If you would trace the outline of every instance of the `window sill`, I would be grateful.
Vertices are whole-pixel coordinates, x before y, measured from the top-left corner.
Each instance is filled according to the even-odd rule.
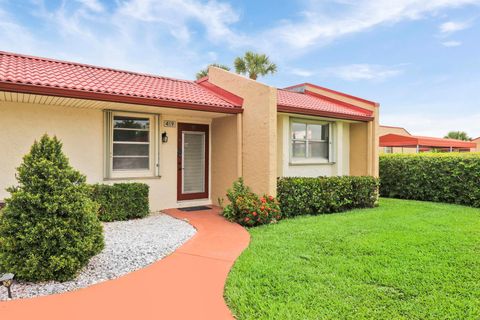
[[[103,178],[103,181],[114,181],[131,180],[151,180],[160,179],[163,177],[161,176],[141,176],[137,177],[119,177]]]
[[[314,165],[334,165],[335,163],[336,162],[320,161],[290,161],[289,164],[291,166],[297,166]]]

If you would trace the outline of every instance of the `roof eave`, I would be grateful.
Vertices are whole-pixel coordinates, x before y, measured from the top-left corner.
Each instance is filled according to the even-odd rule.
[[[278,104],[277,107],[277,112],[282,112],[298,114],[303,115],[318,116],[337,119],[347,120],[351,120],[367,122],[373,120],[373,116],[366,116],[354,115],[344,114],[326,111],[308,109],[291,106],[286,105],[282,105]]]
[[[0,91],[4,91],[21,93],[34,94],[72,98],[122,103],[125,103],[148,106],[174,108],[190,110],[224,113],[234,114],[243,112],[243,109],[238,107],[228,107],[220,106],[168,100],[124,95],[81,90],[46,86],[8,82],[0,81]]]

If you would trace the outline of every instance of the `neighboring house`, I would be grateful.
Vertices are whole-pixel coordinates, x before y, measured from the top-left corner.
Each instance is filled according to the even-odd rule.
[[[2,147],[0,185],[0,200],[8,195],[4,188],[16,184],[15,171],[35,139],[45,133],[58,136],[64,144],[64,150],[73,166],[85,174],[89,183],[107,183],[139,181],[150,185],[150,202],[152,210],[174,207],[215,204],[235,179],[242,176],[256,193],[276,194],[276,177],[288,176],[378,175],[378,104],[362,99],[310,84],[303,84],[284,89],[278,89],[211,66],[207,77],[196,81],[188,81],[4,52],[0,52],[0,139]]]
[[[388,126],[380,125],[379,128],[379,135],[380,137],[388,134],[395,134],[405,136],[411,136],[411,135],[405,128],[393,126]],[[384,147],[379,147],[379,152],[380,154],[385,153],[414,153],[417,151],[413,148],[411,148],[397,147],[388,146]]]
[[[441,152],[449,152],[454,151],[467,152],[474,148],[475,144],[469,141],[465,141],[453,139],[419,136],[412,135],[405,129],[400,127],[384,126],[380,126],[379,133],[379,153],[407,153],[428,152],[434,150]]]
[[[472,142],[476,144],[476,147],[471,149],[472,152],[480,152],[480,137],[476,137],[478,138],[472,139]]]

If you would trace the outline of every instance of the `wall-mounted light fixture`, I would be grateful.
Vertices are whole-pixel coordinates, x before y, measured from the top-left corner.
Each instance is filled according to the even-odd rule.
[[[168,137],[167,132],[163,132],[162,135],[162,143],[167,143],[168,141]]]

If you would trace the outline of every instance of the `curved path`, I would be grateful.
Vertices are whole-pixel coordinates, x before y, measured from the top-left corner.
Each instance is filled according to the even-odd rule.
[[[165,212],[180,219],[186,218],[197,230],[196,235],[169,256],[147,267],[113,280],[94,285],[90,287],[67,293],[28,299],[22,299],[4,302],[0,302],[0,319],[45,319],[54,320],[99,319],[173,319],[178,320],[189,319],[233,319],[233,318],[223,299],[224,284],[229,271],[238,255],[249,245],[249,233],[237,224],[230,223],[220,216],[218,208],[207,211],[185,212],[174,209],[170,209]]]

